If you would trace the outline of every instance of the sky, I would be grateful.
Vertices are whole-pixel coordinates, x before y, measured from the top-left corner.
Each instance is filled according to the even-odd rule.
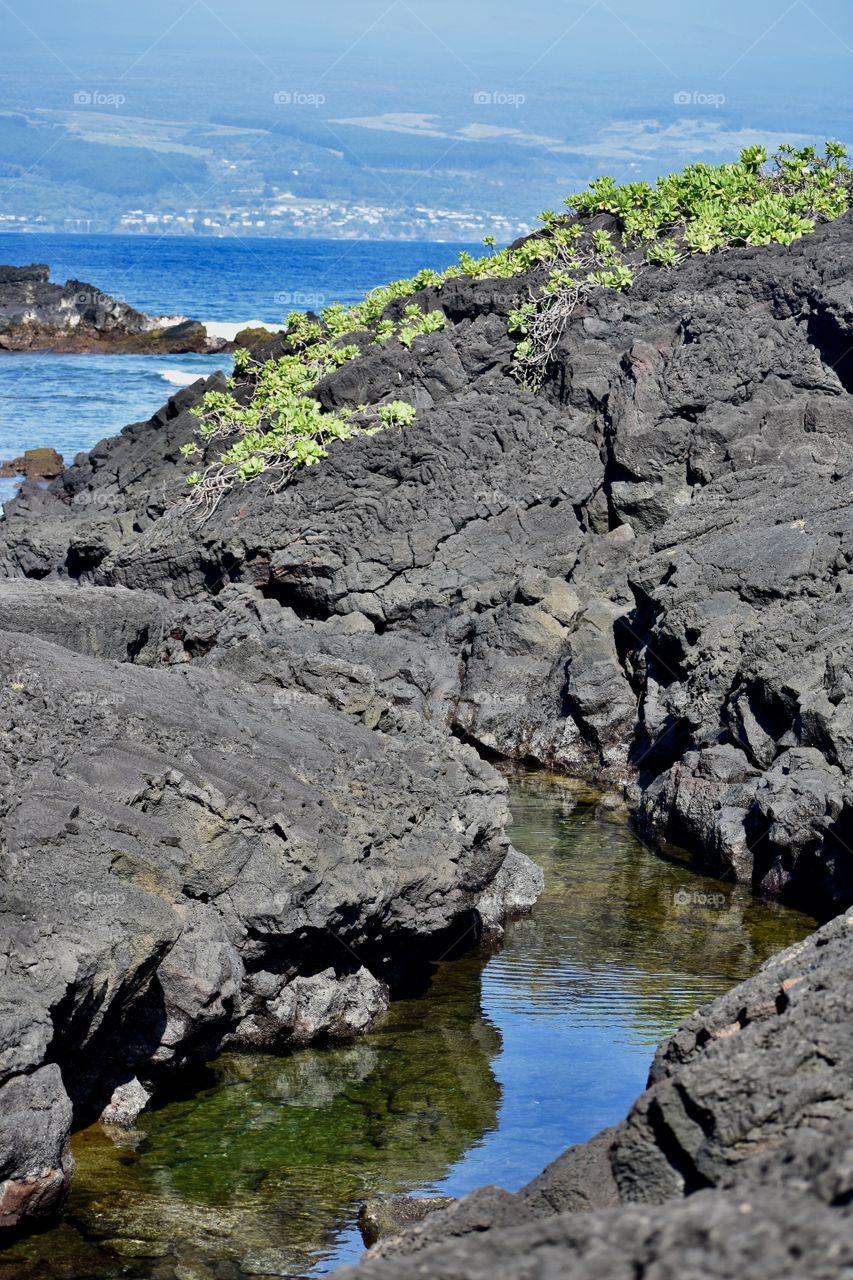
[[[108,85],[141,86],[167,62],[172,69],[176,59],[189,83],[215,59],[232,68],[233,79],[209,83],[211,103],[218,92],[238,93],[248,102],[259,100],[279,79],[296,76],[305,80],[304,92],[349,93],[355,88],[403,90],[433,107],[442,93],[465,93],[481,88],[543,97],[598,79],[603,97],[622,88],[629,99],[638,91],[650,108],[676,92],[724,95],[731,107],[760,98],[783,116],[800,103],[809,110],[841,88],[853,60],[853,3],[841,0],[651,0],[421,0],[217,0],[146,0],[144,5],[118,4],[111,0],[0,0],[0,29],[7,55],[25,59],[29,67],[69,81],[95,73]]]
[[[473,148],[480,148],[494,172],[488,207],[498,204],[503,183],[516,210],[525,184],[546,173],[539,186],[573,188],[603,170],[622,180],[650,178],[697,158],[719,163],[753,142],[853,141],[853,0],[575,0],[277,0],[145,0],[144,5],[104,0],[0,0],[0,111],[24,111],[31,123],[59,123],[90,144],[107,141],[123,118],[257,127],[340,152],[349,164],[382,171],[382,155],[393,146],[395,173],[411,147],[412,168],[445,175],[434,196],[445,204],[452,196],[452,164],[459,161],[471,175]],[[205,161],[219,182],[234,157],[206,138],[215,155]],[[319,153],[294,153],[293,175]],[[85,120],[67,118],[82,103],[91,112]],[[171,137],[168,147],[194,146],[196,140]]]
[[[655,115],[679,104],[714,130],[713,116],[754,111],[789,128],[799,118],[846,122],[849,111],[845,91],[853,65],[853,3],[841,0],[637,0],[441,0],[273,0],[146,0],[145,6],[83,0],[0,0],[0,31],[6,51],[0,84],[14,100],[24,77],[34,102],[42,85],[47,106],[76,83],[98,82],[104,92],[121,90],[149,111],[156,108],[154,87],[167,70],[171,81],[162,103],[173,111],[183,92],[194,111],[201,102],[210,112],[223,100],[259,110],[281,86],[324,99],[345,116],[354,102],[373,101],[387,112],[418,109],[453,115],[478,93],[492,94],[494,115],[520,110],[513,101],[523,96],[526,113],[538,118],[548,104],[556,108],[555,133],[566,134],[573,96],[596,101],[599,116]]]

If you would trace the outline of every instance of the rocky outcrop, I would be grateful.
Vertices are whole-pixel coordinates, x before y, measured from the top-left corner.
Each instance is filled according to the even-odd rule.
[[[0,464],[0,479],[20,476],[33,481],[56,479],[63,472],[63,458],[52,447],[26,450],[20,457]]]
[[[207,334],[205,326],[196,321],[152,318],[85,282],[70,280],[63,285],[50,283],[50,268],[40,263],[24,267],[0,266],[0,351],[50,350],[60,352],[137,353],[178,353],[227,350],[228,344]]]
[[[682,844],[716,872],[829,916],[853,901],[848,654],[850,580],[853,220],[847,216],[788,249],[735,250],[643,276],[627,295],[601,290],[576,311],[540,396],[514,382],[505,313],[543,279],[452,281],[424,301],[445,311],[447,329],[411,343],[371,346],[317,388],[327,407],[405,399],[419,407],[415,426],[345,442],[275,495],[258,482],[227,494],[207,523],[179,500],[195,403],[218,379],[185,390],[149,421],[99,445],[45,489],[26,482],[0,525],[5,693],[11,746],[1,768],[9,920],[27,927],[8,952],[28,959],[10,981],[18,1048],[7,1091],[53,1087],[36,1156],[13,1135],[0,1168],[13,1205],[28,1197],[34,1213],[62,1193],[69,1098],[77,1120],[129,1105],[122,1086],[156,1087],[157,1077],[225,1042],[261,1045],[358,1032],[400,980],[403,953],[417,959],[448,932],[489,930],[536,895],[536,873],[507,849],[501,783],[460,739],[486,751],[627,785],[645,829],[658,841]],[[602,1144],[580,1157],[583,1181],[557,1193],[564,1208],[596,1211],[579,1230],[593,1254],[608,1225],[594,1215],[642,1184],[653,1198],[718,1187],[751,1144],[744,1129],[732,1149],[702,1125],[715,1096],[702,1068],[714,1048],[687,1065],[698,1100],[686,1103],[666,1073],[605,1162]],[[624,1218],[627,1251],[644,1248],[665,1220],[647,1206]],[[721,1042],[748,1045],[762,1020],[733,1013]],[[710,1189],[708,1221],[727,1231],[732,1207]]]
[[[771,1275],[774,1280],[802,1280],[805,1276],[834,1280],[847,1274],[853,1264],[850,1209],[831,1210],[812,1198],[755,1191],[746,1198],[705,1192],[666,1210],[638,1207],[587,1215],[563,1215],[433,1248],[414,1258],[380,1260],[333,1273],[341,1280],[397,1280],[414,1275],[436,1280],[514,1280],[536,1275],[555,1277],[570,1275],[573,1280],[653,1280],[674,1275],[687,1280],[755,1280]]]
[[[845,670],[850,610],[851,449],[853,221],[849,215],[788,248],[742,249],[642,276],[624,296],[602,289],[575,312],[541,396],[521,390],[512,378],[506,311],[542,281],[536,271],[518,281],[454,280],[425,296],[425,306],[444,308],[448,328],[403,347],[394,341],[371,348],[322,383],[317,393],[328,407],[406,398],[420,409],[415,427],[345,443],[275,496],[258,484],[238,488],[205,525],[175,503],[184,467],[178,448],[193,437],[193,388],[152,419],[99,446],[43,493],[28,489],[8,509],[0,550],[5,572],[153,592],[177,602],[174,626],[152,662],[193,663],[320,694],[339,706],[379,703],[413,710],[489,751],[631,786],[644,829],[656,840],[688,846],[708,868],[829,915],[853,898],[850,701]]]
[[[455,1202],[450,1197],[386,1197],[362,1204],[358,1219],[360,1232],[367,1246],[375,1244],[382,1236],[403,1230],[415,1223],[421,1222],[431,1214],[451,1207]]]
[[[105,1123],[125,1123],[168,1075],[212,1055],[220,1045],[277,1046],[357,1036],[387,1007],[389,994],[435,956],[536,899],[542,879],[507,845],[505,783],[473,752],[403,711],[386,709],[365,723],[336,711],[317,695],[251,687],[215,670],[153,670],[134,660],[162,636],[164,601],[136,593],[11,582],[6,585],[0,647],[0,714],[4,743],[0,769],[0,1026],[0,1223],[40,1220],[55,1210],[70,1178],[69,1132],[103,1115]]]
[[[454,1280],[498,1274],[509,1279],[536,1274],[600,1277],[717,1276],[740,1280],[769,1275],[793,1280],[812,1274],[835,1280],[853,1267],[851,1139],[853,1134],[853,916],[842,916],[804,942],[775,957],[752,979],[692,1017],[658,1052],[647,1089],[624,1122],[565,1154],[517,1195],[486,1188],[429,1217],[403,1234],[384,1238],[360,1266],[335,1273],[353,1280],[418,1275]]]

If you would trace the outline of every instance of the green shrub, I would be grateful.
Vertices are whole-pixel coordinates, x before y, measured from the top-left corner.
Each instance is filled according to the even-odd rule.
[[[682,253],[677,242],[672,239],[662,239],[650,245],[645,252],[645,259],[650,263],[665,267],[671,267],[677,264],[682,258]]]
[[[396,334],[396,327],[392,321],[386,319],[378,320],[374,334],[374,344],[382,344],[386,342]]]
[[[535,301],[535,315],[526,307],[521,325],[519,311],[509,314],[509,331],[520,336],[515,355],[516,374],[525,385],[538,387],[580,297],[593,288],[630,289],[638,273],[651,267],[670,268],[692,253],[710,254],[738,246],[789,245],[813,231],[819,221],[838,217],[853,205],[853,177],[843,145],[829,142],[821,155],[816,148],[781,147],[771,161],[763,147],[745,148],[738,162],[715,167],[700,163],[660,179],[656,185],[634,183],[619,187],[610,175],[596,179],[585,193],[568,197],[565,203],[578,220],[568,226],[543,214],[553,249],[551,270]],[[611,215],[617,229],[589,228],[589,219],[602,215]],[[546,250],[535,250],[539,261],[547,260]],[[520,261],[518,250],[512,255],[514,263]]]
[[[330,443],[394,426],[408,426],[414,420],[416,409],[399,400],[374,411],[359,405],[358,415],[363,421],[355,422],[353,410],[344,410],[338,415],[327,413],[311,394],[320,379],[361,353],[357,345],[338,347],[329,342],[305,343],[306,326],[292,325],[299,337],[300,351],[256,366],[253,394],[246,406],[228,392],[210,391],[191,412],[199,419],[198,438],[204,448],[224,441],[225,449],[207,463],[203,471],[196,469],[186,480],[194,499],[208,515],[233,485],[269,475],[274,489],[282,488],[298,469],[317,464],[327,457]],[[180,450],[186,459],[195,459],[201,450],[194,442]]]
[[[499,280],[534,274],[529,299],[509,311],[508,330],[516,339],[514,366],[517,379],[532,389],[540,385],[579,300],[595,289],[627,290],[644,270],[671,268],[691,254],[720,252],[735,246],[788,245],[812,231],[819,222],[838,217],[853,206],[853,179],[844,146],[829,142],[821,155],[815,148],[781,147],[771,161],[761,146],[744,149],[738,162],[715,167],[700,163],[660,179],[655,186],[638,182],[619,187],[611,176],[599,177],[586,192],[567,198],[568,214],[542,213],[543,230],[513,249],[495,249],[493,236],[485,239],[489,253],[480,258],[463,251],[458,264],[439,274],[428,269],[369,292],[356,306],[332,305],[318,318],[293,312],[285,323],[291,354],[259,364],[244,350],[236,352],[231,391],[208,393],[196,409],[198,441],[181,448],[187,461],[203,458],[186,483],[208,511],[231,486],[267,475],[275,489],[285,484],[297,469],[322,462],[331,442],[412,425],[417,411],[404,401],[326,414],[313,393],[319,381],[342,365],[361,356],[361,347],[341,341],[365,329],[375,345],[396,336],[406,348],[419,336],[442,331],[448,323],[444,310],[410,302],[399,324],[387,314],[390,305],[430,290],[439,293],[446,282],[461,277]],[[249,380],[252,395],[244,405],[230,392]],[[604,214],[613,220],[610,228],[589,224]],[[221,440],[220,453],[210,461],[206,456]]]
[[[415,303],[406,308],[404,320],[398,335],[399,339],[403,346],[410,348],[415,338],[444,330],[446,326],[446,317],[442,311],[425,312]]]
[[[384,426],[404,428],[412,425],[416,416],[416,408],[405,401],[396,400],[379,407],[378,414],[380,420]]]

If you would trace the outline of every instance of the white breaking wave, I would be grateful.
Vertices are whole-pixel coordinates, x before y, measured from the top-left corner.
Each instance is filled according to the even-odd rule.
[[[208,336],[221,338],[232,343],[240,331],[247,328],[264,328],[272,333],[281,332],[284,326],[270,324],[257,320],[233,322],[204,321],[204,323]]]
[[[207,376],[205,372],[190,372],[178,369],[162,369],[158,371],[160,377],[166,382],[174,386],[183,387],[191,385],[201,377]]]

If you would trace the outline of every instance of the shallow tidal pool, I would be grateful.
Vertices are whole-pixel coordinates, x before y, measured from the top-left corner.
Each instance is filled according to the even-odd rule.
[[[532,915],[509,924],[502,946],[438,964],[427,996],[396,1003],[373,1032],[352,1046],[299,1051],[284,1057],[225,1055],[211,1065],[193,1093],[142,1115],[136,1128],[115,1142],[98,1125],[74,1137],[77,1175],[61,1225],[0,1254],[0,1280],[238,1280],[242,1277],[318,1276],[361,1255],[355,1220],[361,1200],[379,1193],[461,1194],[487,1182],[516,1190],[568,1146],[621,1119],[645,1083],[654,1048],[688,1013],[754,972],[774,952],[800,939],[815,926],[810,917],[752,898],[748,891],[695,875],[686,865],[654,855],[637,839],[619,802],[564,779],[512,772],[513,843],[544,867],[547,887]]]

